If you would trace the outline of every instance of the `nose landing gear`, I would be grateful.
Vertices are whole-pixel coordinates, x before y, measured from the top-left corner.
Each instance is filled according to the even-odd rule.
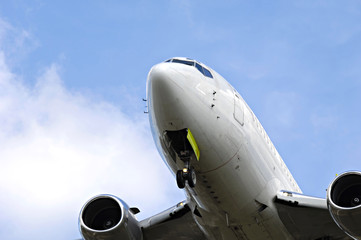
[[[185,167],[183,170],[178,170],[176,176],[178,188],[182,189],[185,187],[186,181],[190,187],[192,188],[195,187],[196,181],[196,175],[195,171],[192,167],[190,168]]]
[[[196,174],[194,168],[189,165],[189,161],[185,161],[185,166],[182,170],[178,170],[176,176],[177,184],[180,189],[182,189],[185,187],[186,181],[190,187],[192,188],[195,187],[196,181]]]
[[[199,161],[200,153],[199,149],[190,129],[186,128],[185,129],[174,131],[165,131],[164,136],[165,144],[172,158],[175,162],[179,161],[184,163],[184,167],[176,172],[176,177],[178,188],[183,189],[187,183],[189,187],[194,188],[196,183],[196,174],[194,168],[190,166],[190,162]]]

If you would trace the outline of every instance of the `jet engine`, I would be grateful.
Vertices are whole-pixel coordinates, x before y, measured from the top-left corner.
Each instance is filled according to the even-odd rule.
[[[79,227],[82,235],[85,240],[117,240],[121,239],[126,240],[138,240],[142,239],[142,232],[139,223],[134,215],[134,209],[130,209],[124,201],[112,195],[99,195],[89,200],[82,209],[79,216]]]
[[[346,233],[350,236],[357,239],[361,239],[361,172],[346,172],[336,177],[329,187],[327,191],[327,202],[328,208],[333,219],[340,228]]]

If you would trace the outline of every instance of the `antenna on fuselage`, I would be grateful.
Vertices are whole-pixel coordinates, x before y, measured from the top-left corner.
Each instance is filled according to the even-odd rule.
[[[150,113],[149,112],[148,109],[145,111],[143,112],[146,114]],[[147,102],[147,99],[142,98],[143,103],[144,102]],[[147,105],[144,107],[147,108]]]

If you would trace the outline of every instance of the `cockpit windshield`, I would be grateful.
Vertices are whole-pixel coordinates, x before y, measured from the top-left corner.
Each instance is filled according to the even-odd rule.
[[[169,59],[164,62],[167,62],[178,63],[196,67],[204,76],[211,78],[213,78],[213,76],[209,70],[201,65],[197,62],[189,59],[190,60],[185,60],[173,58],[174,59]]]
[[[191,66],[194,66],[195,62],[193,61],[189,61],[177,59],[173,59],[172,62],[175,63],[179,63]]]

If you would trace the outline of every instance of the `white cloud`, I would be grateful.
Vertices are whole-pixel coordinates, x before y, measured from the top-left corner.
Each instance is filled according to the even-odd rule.
[[[54,239],[77,238],[77,215],[85,201],[92,196],[101,193],[112,193],[124,199],[130,206],[137,205],[144,213],[141,217],[152,214],[164,209],[182,198],[183,194],[177,190],[175,182],[156,152],[149,130],[147,116],[143,115],[132,117],[125,115],[116,107],[104,101],[95,101],[82,93],[69,91],[65,88],[59,75],[59,68],[55,63],[48,67],[38,79],[36,85],[32,87],[25,86],[17,75],[11,72],[6,63],[4,53],[0,53],[0,191],[2,195],[0,202],[0,222],[4,227],[0,233],[0,239]]]
[[[20,62],[28,54],[33,50],[37,48],[40,44],[34,36],[28,31],[24,29],[20,30],[0,18],[0,50],[2,50],[2,54],[5,54],[7,57],[7,62],[12,64]]]

